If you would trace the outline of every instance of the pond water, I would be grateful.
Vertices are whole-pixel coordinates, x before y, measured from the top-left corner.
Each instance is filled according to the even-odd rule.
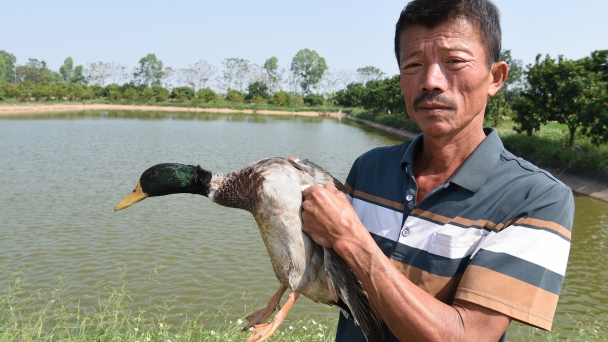
[[[165,162],[196,164],[215,172],[230,172],[249,162],[266,157],[295,155],[313,160],[341,180],[345,179],[351,164],[358,155],[374,147],[402,143],[399,139],[351,121],[326,118],[230,115],[197,113],[125,112],[85,112],[26,116],[0,119],[0,228],[0,264],[3,268],[0,287],[5,288],[14,278],[6,275],[21,268],[28,284],[22,296],[39,289],[64,288],[63,297],[79,301],[84,309],[97,305],[100,286],[127,283],[135,308],[167,307],[168,318],[177,324],[186,312],[212,319],[218,308],[224,306],[235,312],[231,319],[242,317],[245,307],[260,306],[279,288],[255,222],[248,212],[217,206],[202,196],[178,195],[149,199],[121,212],[113,213],[113,208],[136,184],[142,171],[155,164]],[[608,296],[603,288],[608,278],[608,264],[603,261],[608,250],[608,203],[576,195],[576,211],[572,250],[567,275],[554,326],[572,328],[583,314],[608,324]],[[288,319],[298,319],[308,315],[328,317],[336,315],[336,311],[302,297],[288,314]]]

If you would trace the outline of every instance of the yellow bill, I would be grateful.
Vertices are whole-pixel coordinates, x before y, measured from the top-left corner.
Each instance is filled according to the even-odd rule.
[[[132,193],[128,195],[128,196],[115,206],[114,211],[118,211],[126,208],[148,197],[148,195],[144,193],[139,182],[138,183]]]

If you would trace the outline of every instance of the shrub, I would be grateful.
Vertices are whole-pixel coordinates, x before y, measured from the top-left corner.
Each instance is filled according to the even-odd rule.
[[[2,85],[2,90],[6,98],[21,99],[24,97],[24,91],[22,85],[15,85],[11,83],[5,81]]]
[[[161,86],[152,86],[151,88],[154,92],[155,96],[155,100],[158,102],[164,102],[168,100],[170,96],[170,95],[169,91]]]
[[[270,103],[275,105],[282,106],[289,106],[291,103],[291,96],[288,92],[282,91],[277,91],[270,99]]]
[[[197,101],[202,103],[215,102],[218,96],[216,92],[211,89],[207,87],[208,88],[203,88],[197,91],[196,96]]]
[[[257,81],[250,84],[249,83],[248,89],[248,93],[245,99],[248,101],[252,101],[255,103],[259,103],[253,100],[256,96],[262,98],[266,103],[265,99],[266,100],[270,98],[269,89],[267,85],[263,82],[261,81]]]
[[[94,98],[99,98],[106,97],[107,94],[106,93],[104,87],[101,86],[96,84],[89,87],[87,88],[91,89],[92,93]]]
[[[63,83],[51,83],[50,88],[49,95],[53,97],[57,100],[61,101],[68,98],[69,92],[69,88],[67,84]]]
[[[175,101],[180,102],[188,101],[192,100],[195,96],[193,89],[189,87],[174,87],[171,93],[171,96]]]
[[[304,104],[303,97],[299,94],[294,94],[291,98],[291,105],[294,106],[303,106]]]
[[[156,95],[153,89],[149,88],[147,88],[143,90],[140,95],[140,99],[146,102],[154,102],[156,99]]]
[[[235,90],[229,89],[226,95],[226,99],[227,101],[232,103],[241,104],[245,102],[245,94],[237,90]]]
[[[125,89],[122,95],[122,98],[131,101],[137,101],[139,98],[139,94],[136,88],[127,87],[127,89]]]
[[[306,105],[311,106],[322,106],[324,103],[324,99],[323,95],[317,94],[307,94],[303,99],[303,101]]]

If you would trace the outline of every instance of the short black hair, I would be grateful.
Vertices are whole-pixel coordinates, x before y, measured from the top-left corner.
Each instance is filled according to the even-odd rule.
[[[443,23],[460,19],[464,19],[473,24],[477,24],[479,28],[482,42],[485,45],[487,54],[487,61],[489,68],[495,62],[500,61],[501,45],[501,39],[500,12],[494,3],[489,0],[413,0],[408,3],[401,13],[400,17],[396,25],[395,36],[395,53],[399,67],[400,65],[400,39],[403,32],[408,26],[415,25],[421,25],[431,29]]]

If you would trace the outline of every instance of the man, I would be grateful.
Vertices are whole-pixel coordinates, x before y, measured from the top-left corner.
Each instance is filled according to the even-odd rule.
[[[550,175],[505,150],[495,130],[482,128],[487,96],[494,96],[507,78],[508,66],[500,60],[501,36],[498,10],[490,0],[451,0],[441,1],[413,0],[402,12],[396,28],[395,50],[400,70],[399,80],[409,115],[420,127],[423,133],[413,140],[397,146],[378,148],[364,154],[356,160],[346,181],[350,196],[345,196],[329,183],[324,188],[317,186],[305,190],[302,217],[305,231],[319,244],[332,248],[347,261],[361,282],[375,308],[386,323],[389,340],[434,341],[496,341],[504,339],[510,320],[517,320],[546,330],[550,329],[568,258],[574,207],[571,190]],[[337,341],[364,341],[359,327],[341,315],[337,335]]]

